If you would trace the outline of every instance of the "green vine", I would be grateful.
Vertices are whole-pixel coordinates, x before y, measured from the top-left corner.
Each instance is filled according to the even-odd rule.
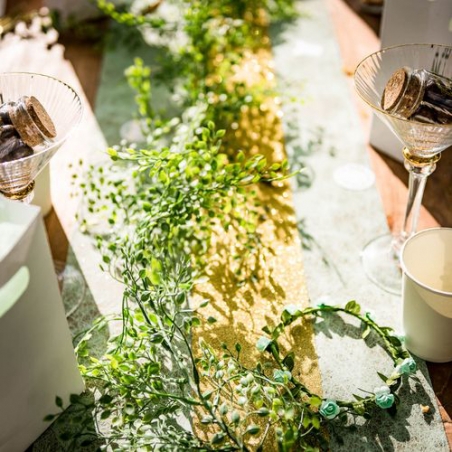
[[[268,93],[264,86],[251,86],[231,78],[234,68],[264,37],[262,14],[292,15],[293,0],[205,1],[181,2],[183,13],[182,27],[187,44],[169,59],[184,91],[182,115],[174,118],[160,118],[153,107],[149,68],[139,60],[125,73],[135,93],[139,115],[145,120],[146,146],[123,144],[109,148],[110,163],[90,167],[81,184],[82,206],[79,218],[83,230],[94,235],[103,260],[102,268],[124,285],[121,316],[110,320],[98,319],[79,341],[76,350],[87,385],[87,394],[71,396],[72,407],[56,420],[65,427],[61,438],[72,451],[93,444],[100,450],[131,451],[179,451],[183,450],[262,451],[276,448],[280,451],[315,451],[328,449],[324,427],[330,422],[347,423],[352,416],[369,416],[374,408],[395,409],[398,402],[396,391],[403,374],[415,371],[414,363],[391,329],[378,326],[368,314],[362,315],[358,304],[350,302],[343,308],[325,305],[303,309],[286,307],[277,326],[264,328],[266,335],[256,344],[263,357],[252,367],[246,367],[241,358],[242,346],[238,343],[231,349],[224,343],[219,351],[203,341],[192,345],[192,330],[217,322],[215,318],[202,314],[208,299],[193,307],[190,297],[198,282],[205,278],[206,258],[216,231],[227,231],[234,239],[233,268],[238,285],[257,277],[250,262],[263,247],[258,227],[264,208],[259,204],[254,185],[260,182],[271,184],[291,176],[287,161],[269,163],[263,155],[248,156],[247,149],[232,149],[230,136],[246,105],[259,104]],[[279,338],[298,319],[332,315],[336,313],[352,315],[363,324],[363,339],[373,330],[396,364],[393,375],[384,378],[385,387],[367,396],[355,396],[356,401],[334,401],[317,396],[292,374],[296,359],[293,352],[282,354]],[[102,10],[120,23],[132,27],[152,26],[167,34],[175,31],[150,14],[135,14],[127,9],[121,11],[106,1],[98,0]],[[90,341],[118,322],[121,329],[108,341],[108,350],[97,357]],[[57,406],[63,408],[62,399],[56,398]]]
[[[396,336],[391,328],[379,326],[371,317],[369,313],[361,314],[361,306],[354,301],[349,301],[344,308],[322,304],[315,307],[310,307],[303,310],[295,306],[288,306],[283,312],[280,323],[272,330],[268,328],[263,329],[270,337],[263,337],[259,340],[258,348],[263,351],[269,351],[272,355],[276,362],[280,363],[282,368],[290,372],[293,367],[293,356],[289,364],[282,359],[279,352],[278,339],[288,326],[300,318],[321,316],[325,313],[336,313],[343,312],[358,319],[364,327],[361,336],[364,340],[373,330],[382,342],[383,346],[393,361],[395,366],[393,374],[389,377],[379,373],[378,374],[386,386],[382,393],[389,397],[380,397],[378,392],[366,397],[355,395],[356,402],[340,401],[334,401],[323,402],[324,406],[330,404],[330,409],[334,408],[334,414],[322,413],[322,407],[319,413],[324,414],[326,418],[331,419],[344,412],[354,415],[369,417],[368,410],[376,404],[382,408],[387,409],[392,407],[396,399],[394,392],[400,384],[402,375],[415,373],[417,365],[405,347],[402,340]],[[303,385],[292,377],[288,379],[306,395],[321,400],[319,396],[314,395]]]

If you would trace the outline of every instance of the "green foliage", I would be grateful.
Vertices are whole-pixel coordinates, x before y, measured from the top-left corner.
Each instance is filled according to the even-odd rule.
[[[135,58],[134,65],[128,68],[125,74],[129,84],[136,92],[135,100],[138,107],[139,113],[142,117],[153,118],[154,116],[154,112],[151,103],[151,84],[150,79],[151,69],[144,66],[142,59],[138,58]]]
[[[118,319],[122,328],[120,334],[109,339],[108,352],[97,358],[91,350],[91,339],[110,325],[108,319],[99,319],[77,344],[76,351],[88,390],[85,396],[71,396],[72,412],[70,425],[64,429],[61,439],[74,451],[94,442],[102,450],[130,451],[233,450],[263,450],[272,442],[280,451],[327,450],[322,428],[326,421],[319,412],[323,401],[293,376],[296,358],[292,351],[282,355],[278,341],[285,328],[300,318],[341,311],[359,318],[365,326],[378,334],[393,357],[398,360],[408,357],[401,344],[395,344],[391,330],[381,328],[368,316],[361,316],[359,304],[350,301],[344,309],[327,305],[302,310],[294,306],[287,307],[282,314],[281,323],[274,328],[267,327],[257,345],[263,359],[251,368],[245,367],[240,359],[242,346],[237,343],[232,351],[224,344],[219,351],[202,341],[193,349],[192,330],[217,321],[202,312],[208,300],[195,307],[188,302],[194,287],[204,276],[205,262],[215,229],[228,231],[239,245],[236,255],[238,281],[244,281],[248,275],[240,273],[244,261],[262,245],[258,231],[259,207],[251,186],[259,182],[270,182],[290,177],[287,162],[268,162],[262,154],[249,157],[240,149],[230,149],[225,141],[233,123],[238,120],[244,105],[258,104],[266,93],[263,87],[252,88],[231,79],[233,66],[241,62],[245,52],[259,45],[264,32],[260,19],[262,11],[284,17],[293,15],[293,0],[202,0],[181,2],[183,20],[172,28],[145,10],[134,14],[128,7],[118,8],[104,0],[97,0],[101,9],[119,23],[133,28],[152,27],[162,33],[183,32],[187,43],[175,52],[168,52],[160,74],[183,89],[183,114],[171,119],[158,117],[152,103],[151,70],[138,59],[125,73],[134,92],[139,114],[144,120],[145,145],[123,144],[109,148],[110,163],[91,167],[80,185],[83,204],[79,219],[83,230],[94,235],[102,257],[102,268],[124,286],[122,312]],[[373,398],[338,403],[345,414],[364,415]],[[195,412],[209,429],[208,439],[196,433],[189,422]],[[401,377],[397,373],[386,380],[395,389]],[[56,404],[61,410],[62,400],[57,398]]]
[[[392,386],[395,391],[401,382],[402,373],[398,370],[397,365],[411,357],[403,343],[394,335],[394,331],[388,327],[380,327],[371,317],[368,312],[361,314],[361,307],[356,301],[352,300],[343,307],[322,304],[315,307],[310,307],[302,309],[292,305],[286,307],[281,315],[281,322],[272,329],[265,328],[271,338],[261,337],[257,345],[260,350],[269,352],[287,373],[284,380],[282,372],[277,370],[279,381],[288,381],[295,385],[299,390],[310,397],[309,401],[311,407],[317,407],[321,401],[320,397],[312,393],[292,376],[289,372],[293,366],[293,356],[287,355],[282,361],[277,346],[277,341],[286,328],[299,319],[323,316],[327,313],[331,314],[342,313],[349,315],[358,319],[363,326],[363,340],[373,331],[380,339],[383,346],[393,361],[395,368],[393,373],[389,378],[378,371],[377,374],[386,385]],[[334,402],[341,408],[343,413],[350,415],[368,417],[369,411],[375,404],[375,394],[370,393],[371,395],[364,397],[353,395],[358,402],[343,401],[339,400]],[[273,344],[273,346],[266,345]]]

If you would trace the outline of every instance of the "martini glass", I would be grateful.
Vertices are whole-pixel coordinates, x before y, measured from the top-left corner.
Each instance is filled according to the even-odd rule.
[[[9,161],[0,161],[0,194],[10,199],[30,203],[33,197],[34,182],[36,177],[46,166],[82,118],[82,106],[80,98],[70,86],[52,77],[33,73],[0,73],[0,104],[17,101],[24,96],[36,98],[42,105],[54,124],[56,133],[54,137],[50,138],[37,127],[31,127],[31,133],[38,138],[39,144],[33,146],[33,153],[25,157]],[[66,316],[69,317],[83,300],[86,285],[80,272],[71,266],[55,261],[55,266],[61,290],[64,285]]]
[[[416,232],[422,199],[427,177],[434,171],[441,152],[452,144],[452,124],[427,123],[401,117],[384,110],[381,105],[382,95],[387,82],[396,71],[404,67],[427,70],[448,78],[452,78],[452,47],[430,44],[408,44],[383,49],[366,57],[356,68],[354,76],[356,90],[360,96],[399,139],[403,150],[404,164],[409,173],[408,198],[402,230],[398,234],[380,236],[370,242],[362,251],[362,260],[365,271],[369,279],[388,292],[396,294],[401,294],[401,273],[399,263],[399,255],[403,243]]]

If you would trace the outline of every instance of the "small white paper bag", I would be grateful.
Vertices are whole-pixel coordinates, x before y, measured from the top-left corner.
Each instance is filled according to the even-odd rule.
[[[50,426],[43,420],[45,416],[58,411],[55,402],[56,395],[61,397],[67,407],[70,394],[78,394],[84,390],[83,381],[79,373],[48,243],[39,208],[8,200],[0,196],[0,452],[22,452]]]

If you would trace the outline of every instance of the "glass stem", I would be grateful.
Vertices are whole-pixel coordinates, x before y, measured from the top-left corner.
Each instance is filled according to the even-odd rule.
[[[440,153],[429,158],[424,158],[414,157],[405,147],[404,152],[404,165],[409,173],[408,198],[402,230],[399,235],[394,238],[393,245],[394,251],[398,255],[405,241],[416,232],[417,228],[421,205],[427,178],[436,168],[436,163],[440,157]]]

